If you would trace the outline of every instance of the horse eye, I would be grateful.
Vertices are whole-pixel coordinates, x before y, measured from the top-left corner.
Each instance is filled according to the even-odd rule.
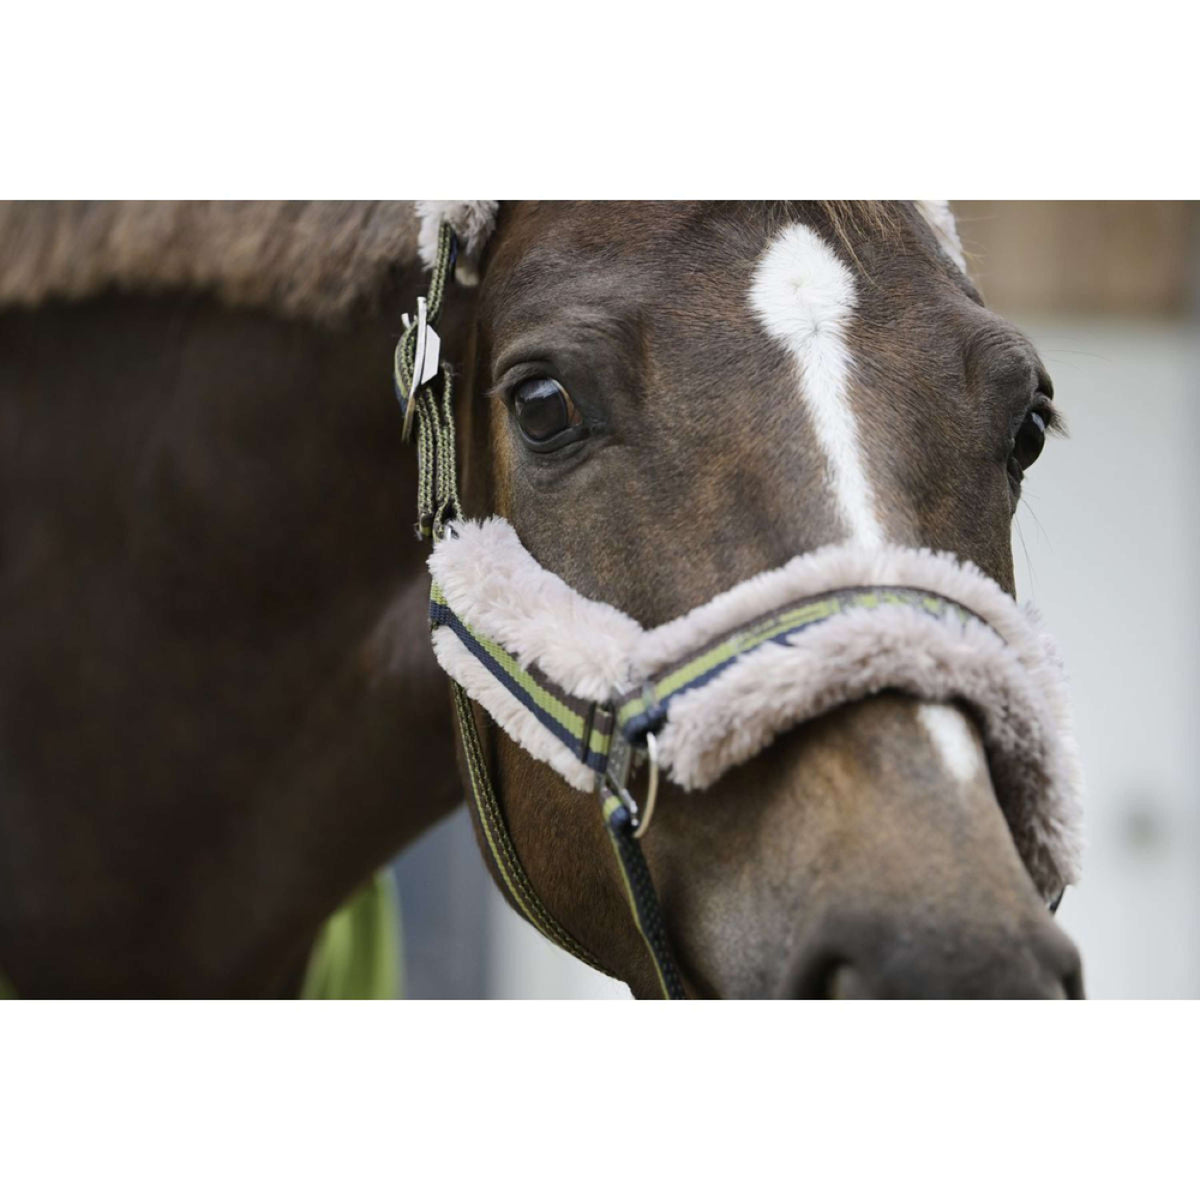
[[[514,414],[520,430],[527,443],[538,449],[556,448],[561,442],[561,435],[570,430],[581,428],[581,420],[565,389],[558,381],[544,376],[524,380],[514,389],[512,399]]]
[[[1041,413],[1035,410],[1029,412],[1024,419],[1015,437],[1012,455],[1022,472],[1028,469],[1041,454],[1045,442],[1046,421]]]

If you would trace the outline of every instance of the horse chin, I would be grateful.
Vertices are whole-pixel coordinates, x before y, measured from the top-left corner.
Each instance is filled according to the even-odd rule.
[[[648,840],[677,952],[689,992],[704,997],[850,998],[1071,998],[1083,995],[1078,953],[1053,920],[1024,868],[994,793],[978,736],[957,710],[931,715],[915,700],[884,695],[843,708],[782,738],[767,752],[705,792],[669,795]]]

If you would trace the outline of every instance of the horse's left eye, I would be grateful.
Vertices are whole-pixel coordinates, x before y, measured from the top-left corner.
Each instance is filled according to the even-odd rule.
[[[1036,410],[1032,410],[1025,417],[1015,436],[1012,454],[1021,471],[1027,470],[1039,457],[1044,446],[1046,427],[1045,417]]]
[[[536,377],[524,381],[517,385],[512,394],[513,413],[525,442],[537,451],[557,448],[583,428],[581,418],[564,387],[556,380],[546,377]]]

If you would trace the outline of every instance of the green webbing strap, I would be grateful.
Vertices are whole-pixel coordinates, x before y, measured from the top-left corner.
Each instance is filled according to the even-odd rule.
[[[440,537],[446,523],[460,512],[456,465],[456,434],[453,412],[453,386],[450,372],[442,367],[425,385],[414,379],[418,341],[422,333],[419,320],[408,324],[397,345],[394,357],[394,387],[402,408],[407,413],[410,406],[415,410],[418,459],[418,519],[417,532],[419,537]],[[452,268],[455,250],[454,235],[449,225],[443,223],[439,232],[437,255],[425,303],[425,324],[430,330],[435,327],[441,316],[447,282]],[[435,391],[435,385],[440,383],[440,391]]]
[[[683,658],[672,663],[614,701],[616,727],[627,740],[639,744],[647,730],[654,731],[665,722],[670,703],[681,694],[708,684],[740,657],[768,643],[787,644],[792,637],[831,618],[854,611],[896,607],[909,608],[937,620],[987,625],[977,614],[942,595],[915,587],[865,585],[848,587],[794,601],[752,619],[716,637]]]
[[[518,912],[548,939],[596,970],[606,970],[542,905],[520,862],[505,820],[491,785],[484,753],[478,737],[470,701],[461,685],[453,683],[454,706],[469,776],[474,807],[493,862],[509,898]]]

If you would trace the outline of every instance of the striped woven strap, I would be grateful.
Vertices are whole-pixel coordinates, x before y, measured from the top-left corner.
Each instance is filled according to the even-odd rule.
[[[868,611],[897,606],[912,609],[938,620],[985,623],[978,615],[947,597],[922,589],[893,586],[861,586],[838,589],[781,606],[733,628],[652,675],[647,681],[615,699],[615,723],[622,736],[635,745],[665,723],[672,700],[711,682],[742,657],[769,643],[786,644],[794,637],[834,617],[856,611]]]
[[[444,626],[452,630],[462,645],[578,759],[600,775],[605,772],[612,737],[613,719],[611,710],[573,696],[535,668],[525,668],[502,646],[467,626],[447,604],[436,582],[432,585],[429,615],[432,630]]]
[[[944,596],[916,588],[872,586],[844,588],[789,604],[752,619],[720,635],[603,706],[573,696],[534,667],[523,667],[510,651],[465,624],[449,606],[435,582],[431,593],[430,614],[431,627],[448,627],[463,645],[572,755],[602,778],[606,773],[615,735],[640,748],[647,732],[657,731],[668,720],[670,705],[678,696],[709,684],[742,657],[769,643],[782,644],[829,619],[847,613],[902,605],[937,620],[984,623],[976,614]]]

